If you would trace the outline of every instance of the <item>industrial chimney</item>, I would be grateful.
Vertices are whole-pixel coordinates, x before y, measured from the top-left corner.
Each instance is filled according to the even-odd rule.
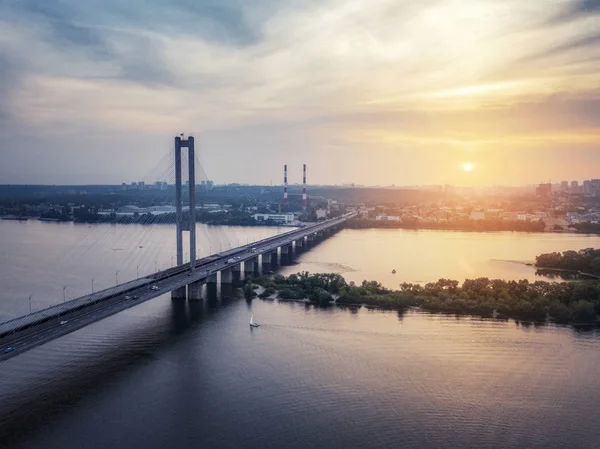
[[[283,201],[286,205],[288,201],[288,191],[287,172],[287,165],[284,165],[284,192]]]
[[[302,198],[304,207],[306,208],[307,204],[307,200],[306,183],[306,164],[303,164],[303,191]]]

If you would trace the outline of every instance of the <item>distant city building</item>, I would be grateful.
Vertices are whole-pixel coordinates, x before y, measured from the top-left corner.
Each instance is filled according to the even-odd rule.
[[[145,183],[144,181],[140,181],[138,184],[138,189],[141,190],[145,190]]]
[[[252,216],[256,221],[261,222],[268,221],[285,224],[290,224],[294,222],[294,213],[286,213],[284,214],[255,214]]]
[[[388,216],[378,215],[377,217],[376,215],[376,220],[383,221],[400,221],[400,217],[398,216]]]
[[[585,180],[583,183],[583,193],[586,195],[588,195],[592,194],[592,182],[589,180]]]
[[[551,195],[552,189],[552,184],[550,183],[542,183],[544,184],[539,184],[537,188],[536,189],[536,195],[540,197],[548,197]]]
[[[124,181],[121,185],[121,189],[122,191],[126,191],[127,189],[127,185]]]
[[[470,219],[473,220],[485,220],[486,216],[486,215],[485,211],[472,211],[470,215]]]
[[[562,181],[560,185],[560,191],[562,192],[566,192],[568,189],[569,185],[568,181]]]
[[[203,209],[210,209],[214,210],[219,209],[227,209],[231,208],[231,205],[230,204],[226,204],[222,205],[218,203],[203,203],[200,208]]]
[[[522,213],[518,213],[516,217],[518,221],[539,221],[543,219],[544,218],[544,214],[536,214]]]

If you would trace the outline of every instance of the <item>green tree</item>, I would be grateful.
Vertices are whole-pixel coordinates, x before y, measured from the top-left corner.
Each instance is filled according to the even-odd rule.
[[[592,303],[588,301],[580,300],[573,303],[573,317],[574,321],[581,322],[592,322],[596,321],[596,313],[594,307]]]

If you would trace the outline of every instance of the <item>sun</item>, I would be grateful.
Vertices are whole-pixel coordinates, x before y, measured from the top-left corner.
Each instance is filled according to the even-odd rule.
[[[473,170],[473,164],[471,162],[467,162],[463,164],[462,167],[465,172],[469,172]]]

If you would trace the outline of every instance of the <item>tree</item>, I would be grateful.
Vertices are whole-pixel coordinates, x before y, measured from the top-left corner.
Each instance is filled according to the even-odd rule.
[[[252,283],[251,282],[247,282],[245,285],[243,290],[244,296],[247,299],[251,299],[255,297],[257,295],[252,287]]]
[[[551,318],[555,321],[559,323],[566,324],[572,321],[573,317],[573,313],[572,309],[560,302],[555,300],[550,304],[549,309],[549,314]]]
[[[574,321],[581,322],[592,322],[596,321],[596,313],[593,305],[590,301],[581,300],[573,303],[573,317]]]

